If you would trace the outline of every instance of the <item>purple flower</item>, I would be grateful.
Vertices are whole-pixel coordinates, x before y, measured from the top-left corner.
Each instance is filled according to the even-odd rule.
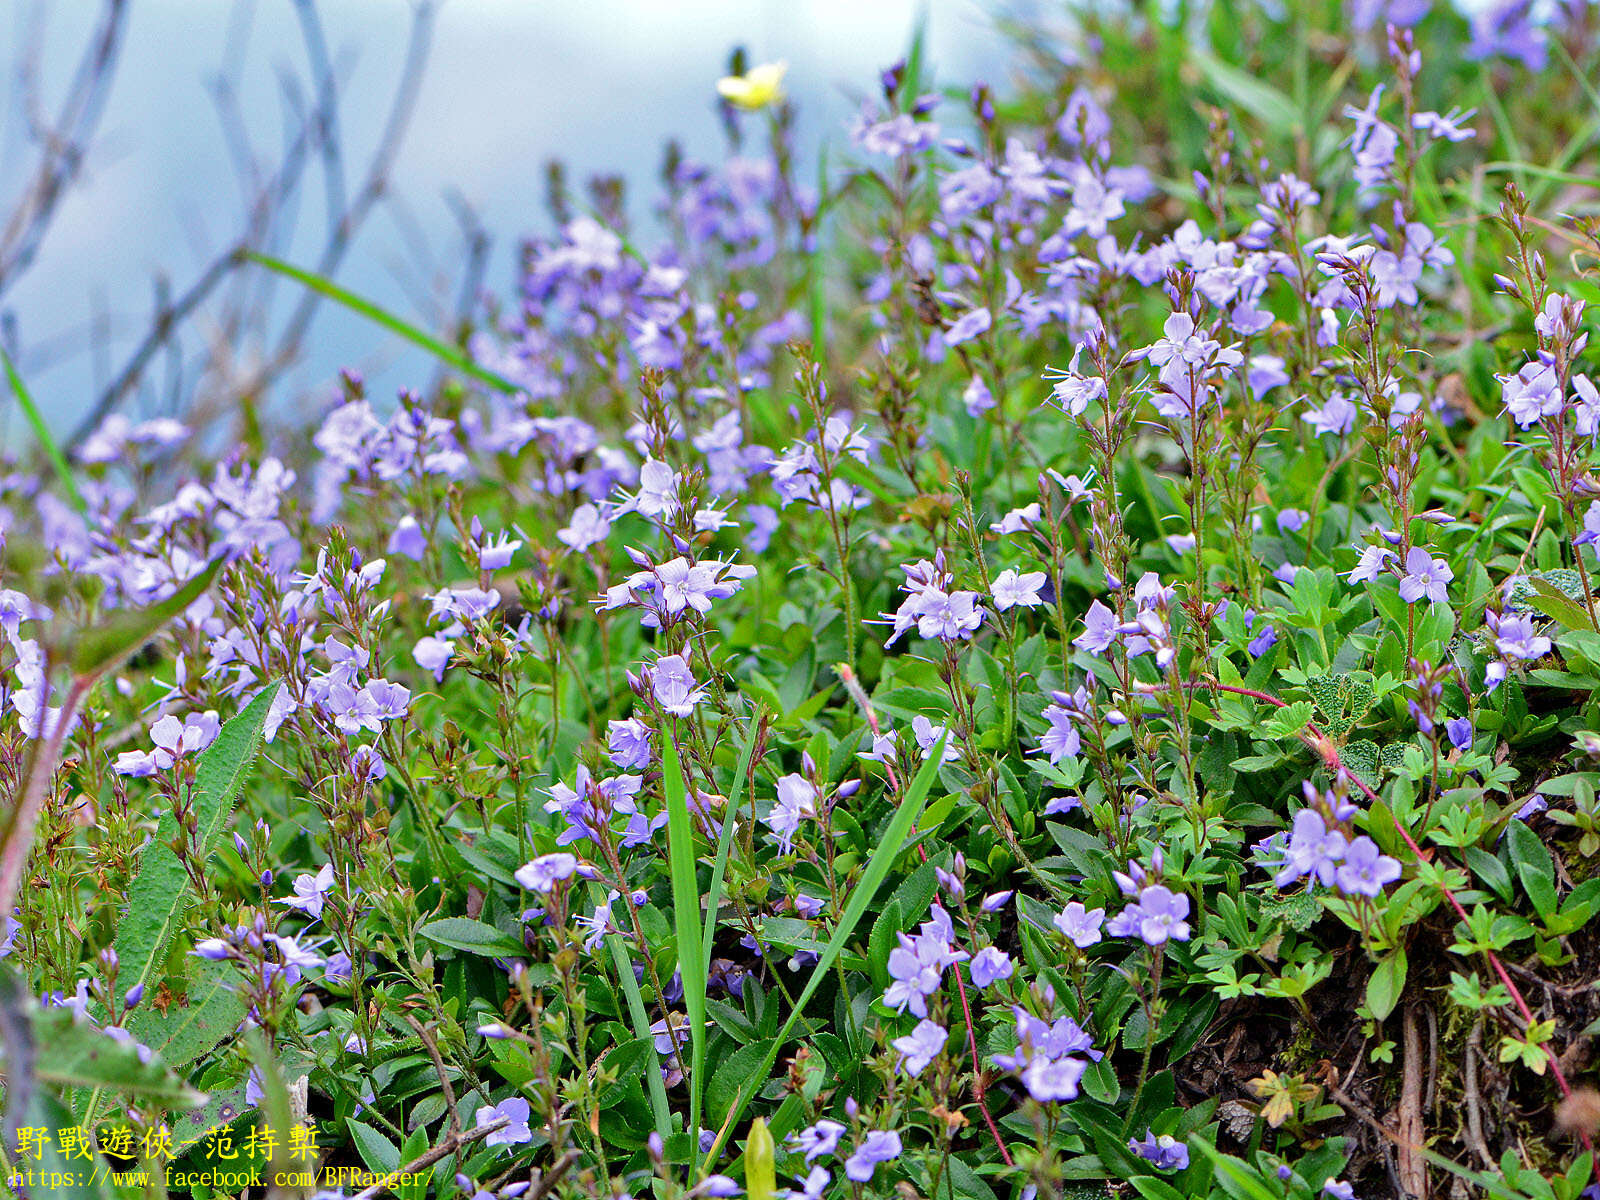
[[[1164,885],[1156,884],[1145,887],[1139,894],[1137,933],[1148,946],[1159,946],[1169,940],[1184,941],[1189,939],[1190,928],[1186,920],[1190,910],[1190,900],[1186,894],[1173,892]]]
[[[1385,566],[1389,561],[1397,559],[1397,553],[1385,545],[1370,545],[1362,549],[1357,565],[1350,571],[1347,577],[1351,583],[1375,581],[1384,572]]]
[[[557,532],[557,538],[571,549],[579,553],[606,539],[610,531],[610,522],[594,504],[585,503],[574,512],[570,524]]]
[[[944,333],[943,340],[947,346],[954,346],[965,342],[987,331],[992,326],[992,316],[987,308],[978,307],[970,310],[957,319]]]
[[[314,919],[322,917],[325,898],[333,883],[333,866],[331,862],[323,865],[315,875],[307,873],[300,874],[293,882],[294,897],[278,901],[284,905],[297,909]]]
[[[514,877],[519,884],[528,890],[544,894],[551,892],[557,882],[571,878],[580,866],[576,856],[566,852],[555,852],[535,859],[516,870]]]
[[[1043,571],[1020,574],[1014,569],[1006,569],[992,582],[991,593],[997,611],[1005,611],[1016,606],[1032,607],[1043,603],[1039,591],[1046,581],[1046,575]]]
[[[1033,1099],[1042,1103],[1072,1101],[1079,1095],[1079,1085],[1088,1067],[1088,1063],[1078,1058],[1052,1058],[1041,1055],[1031,1060],[1021,1073],[1022,1081]]]
[[[414,662],[423,669],[432,673],[436,682],[442,681],[443,675],[452,658],[455,644],[452,639],[432,636],[424,636],[414,645],[412,654]]]
[[[509,1122],[506,1126],[487,1135],[483,1144],[509,1146],[530,1142],[533,1136],[529,1123],[531,1109],[528,1101],[518,1096],[512,1096],[495,1105],[478,1107],[475,1116],[475,1127],[480,1128],[503,1119]]]
[[[1536,360],[1524,365],[1516,375],[1497,376],[1503,387],[1503,399],[1506,412],[1524,429],[1531,427],[1543,418],[1560,414],[1563,402],[1559,381],[1553,363]]]
[[[1091,604],[1084,618],[1085,631],[1073,640],[1073,645],[1097,656],[1103,654],[1113,643],[1117,635],[1119,624],[1116,613],[1096,598]]]
[[[805,1162],[810,1164],[819,1156],[835,1154],[842,1134],[846,1131],[846,1126],[834,1120],[823,1118],[814,1124],[794,1134],[792,1140],[796,1149],[803,1152]]]
[[[832,1179],[831,1175],[826,1169],[819,1167],[812,1167],[798,1189],[789,1189],[781,1193],[782,1200],[822,1200],[823,1195]]]
[[[684,717],[690,716],[695,707],[706,695],[705,688],[696,688],[696,681],[685,659],[680,655],[670,655],[657,660],[652,675],[652,691],[655,699],[669,712],[677,716]]]
[[[1348,895],[1380,896],[1385,885],[1399,878],[1402,870],[1398,861],[1383,855],[1370,837],[1360,836],[1350,842],[1337,869],[1336,883],[1340,891]]]
[[[867,1133],[864,1139],[846,1161],[845,1172],[848,1178],[861,1184],[871,1180],[878,1165],[892,1161],[902,1154],[901,1140],[898,1133],[892,1130],[875,1130]]]
[[[1335,394],[1321,408],[1309,408],[1302,419],[1313,427],[1318,434],[1348,434],[1353,427],[1358,411],[1355,405],[1344,394]]]
[[[948,1030],[931,1020],[925,1019],[919,1023],[911,1034],[893,1040],[892,1045],[901,1055],[896,1068],[912,1076],[919,1076],[944,1049],[948,1036]]]
[[[1053,704],[1046,707],[1043,714],[1050,723],[1050,727],[1040,739],[1040,749],[1047,754],[1052,765],[1058,764],[1062,758],[1076,758],[1081,747],[1081,737],[1071,716],[1065,708]]]
[[[1471,747],[1473,735],[1473,728],[1471,720],[1466,717],[1458,717],[1447,720],[1446,725],[1446,731],[1449,741],[1456,749],[1464,751]]]
[[[1008,955],[994,946],[983,948],[972,960],[969,969],[973,984],[980,989],[987,988],[999,980],[1012,977],[1014,970],[1014,964]]]
[[[1085,949],[1101,941],[1105,909],[1101,908],[1086,910],[1082,902],[1072,901],[1053,918],[1053,925],[1080,949]]]
[[[1348,1182],[1335,1179],[1329,1179],[1324,1183],[1323,1190],[1333,1200],[1355,1200],[1353,1186]]]
[[[777,786],[777,797],[772,809],[765,821],[778,837],[780,851],[786,855],[791,851],[793,837],[798,830],[802,819],[814,819],[817,815],[815,803],[817,795],[816,788],[799,774],[790,774],[779,778]]]
[[[1400,582],[1399,590],[1402,598],[1411,605],[1424,598],[1434,602],[1448,603],[1447,584],[1454,579],[1452,570],[1444,559],[1431,557],[1425,548],[1415,546],[1408,552],[1405,562],[1405,574]]]
[[[1189,1164],[1189,1153],[1187,1147],[1170,1135],[1165,1134],[1158,1136],[1148,1129],[1144,1140],[1129,1140],[1129,1149],[1160,1170],[1166,1171],[1186,1169]]]
[[[1308,808],[1297,812],[1292,824],[1290,839],[1273,883],[1281,890],[1301,877],[1313,875],[1325,886],[1333,886],[1338,862],[1344,857],[1347,847],[1345,836],[1336,829],[1330,831],[1321,814]]]
[[[427,540],[419,524],[414,517],[408,514],[399,521],[390,537],[386,547],[386,553],[401,555],[414,561],[421,561],[425,555],[427,547]]]
[[[608,746],[612,763],[620,769],[632,771],[645,769],[651,761],[651,736],[654,731],[637,718],[630,718],[626,720],[611,720],[608,725]]]
[[[1494,636],[1495,646],[1502,657],[1529,661],[1536,660],[1550,653],[1553,645],[1548,637],[1536,632],[1535,619],[1531,614],[1518,614],[1502,616],[1489,611],[1485,613],[1485,622]]]
[[[887,965],[892,982],[883,995],[884,1004],[901,1012],[908,1008],[917,1017],[927,1017],[927,998],[937,992],[942,983],[945,968],[967,960],[970,955],[953,947],[953,930],[947,913],[936,903],[932,908],[932,919],[923,923],[917,935],[898,934],[899,946],[890,952]]]

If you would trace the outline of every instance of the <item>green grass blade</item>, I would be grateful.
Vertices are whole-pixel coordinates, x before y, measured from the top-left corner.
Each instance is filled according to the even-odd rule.
[[[678,960],[691,1045],[691,1063],[686,1082],[690,1095],[690,1117],[689,1126],[691,1162],[698,1159],[698,1140],[706,1049],[705,1021],[708,966],[706,961],[702,932],[694,832],[687,801],[687,789],[676,745],[675,730],[663,730],[662,745],[664,787],[668,820],[670,874],[678,949]],[[724,828],[732,823],[726,818]]]
[[[628,1005],[630,1016],[636,1035],[644,1040],[647,1047],[648,1061],[646,1072],[656,1131],[665,1140],[671,1133],[671,1119],[662,1076],[660,1060],[655,1047],[651,1025],[631,963],[620,934],[610,934],[604,939],[610,948],[615,968]]]
[[[66,458],[44,422],[36,404],[17,371],[9,355],[0,348],[0,361],[3,365],[11,391],[34,433],[35,437],[49,458],[57,475],[76,509],[81,513],[87,513],[87,503],[78,489]]]
[[[252,251],[245,255],[249,260],[294,280],[385,328],[450,365],[462,373],[499,390],[510,393],[521,390],[518,385],[495,372],[479,366],[460,350],[330,280],[278,259]]]
[[[814,966],[807,983],[773,1042],[760,1069],[753,1074],[754,1085],[747,1092],[741,1091],[726,1124],[730,1130],[736,1127],[746,1106],[766,1080],[779,1051],[784,1044],[808,1002],[830,970],[876,895],[923,809],[943,758],[946,733],[940,736],[901,802],[884,835],[869,856],[861,881],[852,893],[831,938]]]
[[[169,844],[180,836],[176,820],[170,811],[162,817],[156,834],[144,851],[128,894],[128,907],[117,928],[114,945],[119,958],[118,987],[141,985],[153,996],[166,956],[166,948],[189,900],[188,874]],[[202,862],[207,861],[233,810],[234,803],[260,749],[267,713],[281,684],[271,684],[223,726],[214,742],[199,757],[192,793],[192,805],[197,824],[195,847]],[[103,1089],[96,1088],[87,1099],[83,1124],[92,1128]]]
[[[750,728],[740,752],[734,782],[724,809],[724,819],[712,875],[707,894],[707,906],[702,941],[703,962],[708,977],[725,871],[730,852],[735,820],[741,801],[759,727],[760,715],[752,717]]]

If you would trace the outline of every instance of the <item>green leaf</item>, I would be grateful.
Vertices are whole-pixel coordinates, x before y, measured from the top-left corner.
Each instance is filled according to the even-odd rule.
[[[450,917],[428,922],[417,929],[420,936],[436,944],[484,957],[501,958],[524,956],[527,952],[523,945],[493,926],[466,917]]]
[[[331,299],[385,328],[467,375],[504,392],[513,393],[522,389],[516,383],[473,362],[465,353],[326,278],[266,255],[251,251],[245,254],[249,260],[296,281],[325,297]]]
[[[726,867],[731,848],[733,833],[761,720],[758,714],[753,716],[738,758],[736,773],[724,809],[724,816],[717,854],[707,894],[707,908],[702,937],[703,959],[708,976]]]
[[[613,933],[604,938],[610,950],[618,979],[624,993],[635,1035],[647,1042],[649,1062],[646,1077],[657,1132],[664,1140],[672,1134],[670,1113],[650,1020],[621,934]]]
[[[670,877],[685,1014],[689,1024],[691,1062],[687,1082],[690,1093],[689,1129],[693,1158],[697,1160],[706,1047],[705,1021],[708,966],[703,950],[701,902],[698,885],[694,830],[687,805],[687,790],[673,730],[662,730],[663,783],[668,821]],[[725,814],[725,825],[732,824],[731,814]]]
[[[118,926],[113,944],[120,960],[119,984],[143,986],[153,994],[169,941],[188,906],[189,877],[171,844],[181,837],[176,819],[169,810],[160,820],[156,834],[141,856],[138,871],[129,889],[128,907]],[[192,849],[202,863],[208,862],[260,748],[266,717],[280,685],[271,683],[221,729],[215,741],[200,754],[190,798],[196,826]],[[84,1124],[93,1124],[101,1089],[96,1089],[86,1102]]]
[[[1394,1010],[1402,994],[1407,976],[1408,962],[1405,950],[1400,948],[1387,955],[1380,961],[1369,980],[1366,992],[1367,1005],[1377,1020],[1385,1020]]]
[[[1593,629],[1594,625],[1585,609],[1545,580],[1537,576],[1531,576],[1528,581],[1535,594],[1531,599],[1531,606],[1570,629],[1580,630]]]
[[[384,1175],[398,1170],[401,1163],[400,1151],[389,1138],[371,1126],[353,1117],[349,1117],[346,1122],[359,1154],[370,1170],[376,1174]]]
[[[13,395],[32,429],[36,439],[50,461],[56,474],[78,512],[87,514],[88,506],[77,486],[68,462],[43,419],[36,403],[26,387],[9,355],[0,347],[0,358]]]
[[[1554,869],[1548,850],[1538,836],[1523,821],[1511,820],[1506,829],[1507,846],[1517,875],[1540,917],[1549,917],[1558,911]]]
[[[144,608],[116,611],[106,621],[79,634],[74,644],[71,666],[76,676],[93,678],[111,669],[139,649],[160,628],[182,613],[205,592],[225,561],[219,557],[200,570],[170,596]]]

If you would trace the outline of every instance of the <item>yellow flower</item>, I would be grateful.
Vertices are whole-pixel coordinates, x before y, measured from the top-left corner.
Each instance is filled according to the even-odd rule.
[[[717,82],[717,91],[721,96],[740,108],[755,111],[783,100],[782,81],[787,69],[786,61],[756,65],[741,76],[727,76]]]

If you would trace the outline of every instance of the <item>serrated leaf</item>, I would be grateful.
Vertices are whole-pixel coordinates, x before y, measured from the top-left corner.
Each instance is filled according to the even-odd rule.
[[[61,1007],[36,1008],[30,1017],[35,1040],[45,1051],[35,1064],[35,1078],[58,1087],[109,1090],[127,1097],[168,1108],[188,1110],[204,1104],[206,1098],[173,1073],[158,1056],[142,1062],[136,1044],[119,1041],[84,1021],[78,1020],[73,1009]]]

